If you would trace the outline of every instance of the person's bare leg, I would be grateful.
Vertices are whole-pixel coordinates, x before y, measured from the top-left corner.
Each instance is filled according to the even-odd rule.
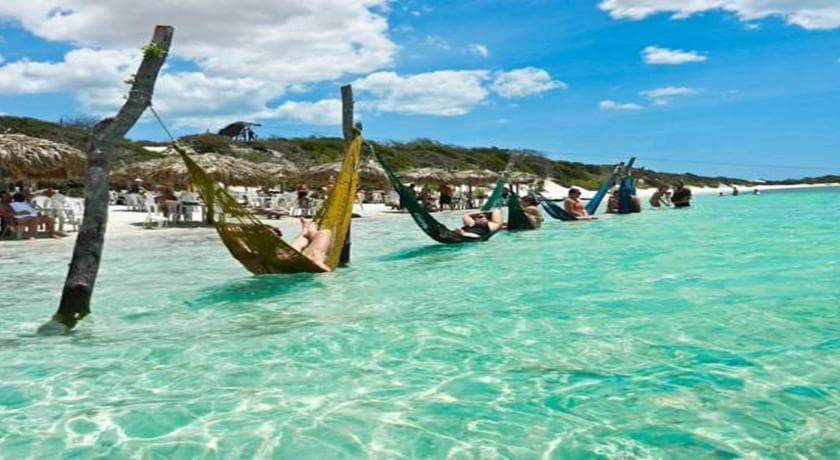
[[[309,241],[302,233],[290,242],[290,246],[299,252],[303,252],[304,248],[306,248],[309,243]]]
[[[317,265],[326,271],[333,271],[325,262],[332,242],[332,231],[324,229],[316,232],[313,236],[309,245],[302,253]]]
[[[55,228],[55,220],[51,218],[48,217],[44,217],[43,220],[45,226],[49,237],[52,238],[59,238],[59,235],[56,233]]]
[[[299,252],[303,253],[304,249],[310,244],[311,234],[312,232],[311,223],[302,218],[299,220],[301,224],[301,233],[291,241],[290,245]]]

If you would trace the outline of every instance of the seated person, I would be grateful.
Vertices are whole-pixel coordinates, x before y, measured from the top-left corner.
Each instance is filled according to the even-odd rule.
[[[468,238],[481,238],[491,233],[493,233],[501,229],[503,224],[501,210],[495,209],[489,212],[468,213],[463,216],[463,227],[454,231],[457,233]]]
[[[667,194],[667,187],[661,186],[650,196],[650,202],[651,206],[659,208],[663,205],[667,207],[671,205],[669,198]]]
[[[327,229],[319,229],[318,224],[311,220],[305,219],[300,219],[302,228],[300,234],[289,244],[296,250],[308,258],[319,267],[328,272],[333,270],[325,263],[332,242],[332,231]]]
[[[671,200],[675,208],[690,207],[690,201],[692,197],[692,193],[690,189],[684,186],[684,182],[678,181],[673,193]]]
[[[580,198],[581,196],[581,191],[574,187],[569,190],[567,198],[564,201],[564,207],[565,211],[573,216],[578,220],[588,220],[597,219],[597,218],[588,214]]]
[[[4,195],[0,207],[0,212],[6,217],[10,217],[17,221],[17,223],[27,228],[27,238],[34,239],[36,235],[38,227],[43,224],[46,228],[50,238],[58,238],[66,235],[55,231],[55,220],[46,216],[41,216],[30,204],[26,202],[24,197],[21,193],[17,193],[9,200],[8,194]]]
[[[537,201],[533,196],[528,195],[519,199],[524,212],[532,224],[533,228],[540,228],[543,221],[543,216]]]
[[[434,199],[431,191],[428,187],[424,187],[418,196],[419,200],[429,212],[435,212],[438,210]]]
[[[607,204],[606,213],[619,213],[619,204],[618,195],[616,191],[612,191],[608,197]]]

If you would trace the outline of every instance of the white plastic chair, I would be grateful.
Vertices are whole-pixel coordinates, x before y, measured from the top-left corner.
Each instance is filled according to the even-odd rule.
[[[144,223],[144,228],[149,228],[155,224],[160,228],[166,226],[169,220],[159,213],[159,208],[152,194],[146,194],[145,203],[145,207],[147,214]]]

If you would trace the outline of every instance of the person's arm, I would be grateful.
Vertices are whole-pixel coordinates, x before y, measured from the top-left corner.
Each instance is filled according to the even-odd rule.
[[[503,222],[501,212],[499,209],[493,209],[489,220],[488,221],[488,228],[492,233],[502,228]]]

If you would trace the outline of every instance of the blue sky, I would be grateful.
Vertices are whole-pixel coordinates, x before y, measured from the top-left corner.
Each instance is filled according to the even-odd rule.
[[[752,178],[781,178],[840,173],[840,2],[823,0],[663,0],[533,1],[240,0],[234,10],[226,0],[195,0],[182,2],[113,0],[96,3],[88,0],[6,0],[0,3],[0,113],[52,120],[113,114],[127,88],[124,83],[139,63],[141,46],[148,40],[155,24],[172,24],[176,29],[172,52],[156,91],[155,104],[177,135],[218,130],[228,122],[242,119],[261,122],[260,136],[340,135],[339,85],[353,82],[359,117],[369,139],[403,141],[424,137],[464,146],[493,146],[539,150],[553,158],[608,164],[636,154],[639,165],[659,170]],[[130,134],[131,138],[162,139],[165,134],[145,116]]]

